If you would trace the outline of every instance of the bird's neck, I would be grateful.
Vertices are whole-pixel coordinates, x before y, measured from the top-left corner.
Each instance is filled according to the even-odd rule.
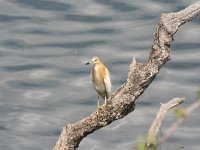
[[[94,67],[97,68],[101,67],[105,67],[106,66],[102,63],[98,63],[97,65],[96,63]]]

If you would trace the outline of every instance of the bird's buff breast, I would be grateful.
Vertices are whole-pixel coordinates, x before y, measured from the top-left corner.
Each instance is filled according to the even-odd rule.
[[[101,92],[105,92],[106,88],[105,90],[104,79],[105,70],[100,66],[95,66],[92,73],[93,75],[93,79],[92,79],[94,83],[94,87],[97,91]]]

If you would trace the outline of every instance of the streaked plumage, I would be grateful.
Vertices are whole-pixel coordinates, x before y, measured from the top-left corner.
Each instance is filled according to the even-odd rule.
[[[103,63],[99,57],[95,56],[96,57],[93,57],[91,61],[85,64],[87,65],[91,63],[95,65],[94,66],[91,72],[93,85],[98,95],[98,108],[99,106],[99,98],[100,96],[105,100],[104,105],[108,104],[107,103],[107,99],[109,98],[111,90],[111,79],[110,74],[107,68]]]

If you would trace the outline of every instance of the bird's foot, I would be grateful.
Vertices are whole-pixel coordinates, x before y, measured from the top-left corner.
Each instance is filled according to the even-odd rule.
[[[100,108],[98,107],[96,111],[97,114],[99,114]]]
[[[98,109],[102,109],[105,110],[107,105],[107,102],[105,103],[98,108]]]
[[[107,103],[105,103],[99,108],[101,108],[105,109],[107,105]]]
[[[97,108],[96,112],[97,112],[98,115],[101,109],[102,111],[102,109],[105,110],[107,105],[107,102]]]

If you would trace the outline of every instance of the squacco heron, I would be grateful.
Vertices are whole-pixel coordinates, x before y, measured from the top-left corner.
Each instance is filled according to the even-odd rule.
[[[98,95],[98,110],[100,107],[100,98],[101,96],[104,100],[104,104],[102,105],[103,107],[107,105],[107,99],[109,98],[111,90],[111,79],[110,74],[107,68],[103,63],[99,57],[96,56],[92,58],[91,61],[86,63],[86,65],[91,64],[95,65],[94,66],[91,72],[93,86],[96,91]]]

